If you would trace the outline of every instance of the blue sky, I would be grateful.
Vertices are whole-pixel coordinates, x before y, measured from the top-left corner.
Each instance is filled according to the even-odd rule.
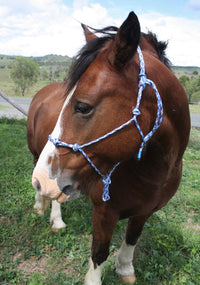
[[[124,0],[75,0],[71,1],[67,0],[0,0],[0,32],[1,36],[0,41],[0,53],[4,54],[30,56],[38,56],[48,54],[58,54],[74,56],[84,43],[84,38],[79,21],[97,28],[104,27],[110,25],[120,26],[127,16],[129,12],[133,10],[137,15],[141,25],[142,31],[150,30],[157,34],[160,40],[169,40],[169,45],[167,53],[173,64],[178,65],[185,65],[189,66],[193,65],[200,66],[200,0],[169,0],[165,1],[157,0],[132,0],[128,1]]]
[[[189,0],[169,0],[165,1],[159,0],[128,0],[130,1],[122,0],[108,0],[94,1],[96,0],[91,1],[83,0],[82,3],[88,3],[93,4],[98,2],[104,7],[106,7],[113,16],[117,17],[121,16],[126,17],[128,11],[134,11],[137,13],[147,13],[152,11],[156,11],[162,14],[170,16],[180,17],[184,17],[192,19],[200,17],[200,0],[187,1]],[[68,6],[72,8],[73,6],[73,1],[67,0],[62,1]]]

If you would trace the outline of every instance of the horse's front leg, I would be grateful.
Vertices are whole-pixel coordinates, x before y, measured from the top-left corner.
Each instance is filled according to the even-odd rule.
[[[53,232],[54,231],[58,231],[58,230],[66,227],[66,225],[62,219],[61,206],[62,205],[55,200],[53,200],[52,203],[52,205],[50,217],[50,222],[52,225]]]
[[[46,199],[42,197],[39,193],[40,192],[36,192],[35,199],[34,209],[37,213],[37,214],[41,216],[44,215],[44,211],[48,208],[49,204],[49,200]]]
[[[141,234],[144,225],[149,216],[149,215],[145,216],[130,217],[128,223],[126,233],[126,238],[123,242],[119,250],[116,262],[116,271],[121,277],[123,282],[126,283],[132,284],[134,283],[136,279],[133,264],[132,264],[134,253],[135,248],[137,241]]]
[[[53,232],[58,230],[66,227],[66,225],[62,219],[61,209],[61,205],[56,200],[54,201],[53,199],[52,204],[52,205],[50,217],[50,222],[52,225]],[[39,194],[39,192],[36,192],[35,199],[34,209],[37,213],[39,215],[44,215],[44,211],[48,208],[50,202],[51,201],[46,199]]]
[[[89,265],[89,269],[86,275],[85,281],[85,285],[101,285],[101,275],[103,267],[103,264],[106,260],[109,254],[109,247],[113,232],[119,217],[116,212],[111,209],[104,206],[93,206],[93,233],[92,252],[90,261]]]

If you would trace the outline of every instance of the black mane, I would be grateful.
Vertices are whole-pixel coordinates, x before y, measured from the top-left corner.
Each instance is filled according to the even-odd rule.
[[[72,89],[78,81],[82,75],[88,67],[95,59],[98,53],[103,47],[106,43],[108,41],[115,38],[118,29],[114,26],[110,26],[100,30],[95,29],[91,28],[96,32],[94,33],[100,33],[104,35],[101,37],[94,38],[94,39],[86,43],[83,47],[78,53],[74,59],[69,72],[68,83],[68,91]]]
[[[168,59],[166,55],[166,51],[168,44],[168,42],[164,41],[158,41],[156,34],[155,34],[151,32],[149,30],[147,34],[143,33],[142,34],[142,35],[156,50],[158,54],[160,61],[166,65],[170,70],[171,66],[171,63],[169,59]]]
[[[88,26],[91,29],[96,33],[102,34],[104,36],[95,38],[87,43],[83,47],[78,53],[74,59],[70,69],[69,74],[67,81],[68,81],[68,86],[67,91],[70,91],[75,85],[88,67],[95,59],[99,52],[105,45],[109,40],[114,40],[118,30],[118,27],[110,26],[103,29],[95,29]],[[163,41],[158,41],[156,35],[151,32],[146,33],[148,34],[143,33],[141,34],[149,43],[153,45],[157,52],[160,60],[169,68],[171,64],[169,60],[166,56],[165,50],[166,50],[168,43]]]

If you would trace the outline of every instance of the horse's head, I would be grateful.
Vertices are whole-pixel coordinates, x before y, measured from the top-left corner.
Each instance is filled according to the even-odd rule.
[[[99,178],[106,178],[106,174],[119,162],[130,158],[136,156],[142,140],[141,136],[133,122],[109,136],[99,140],[103,135],[108,133],[131,119],[133,115],[132,112],[137,103],[139,66],[139,59],[136,51],[140,41],[140,26],[136,15],[132,11],[117,32],[116,36],[109,35],[99,38],[90,32],[84,26],[87,43],[80,52],[72,68],[69,78],[69,88],[67,97],[51,137],[44,148],[33,173],[33,186],[45,196],[54,199],[63,200],[59,197],[63,190],[67,195],[78,191],[79,185],[84,192],[92,188]],[[148,131],[150,127],[150,116],[148,112],[141,112],[138,121],[144,133]],[[144,110],[151,102],[147,100],[147,103],[143,102],[140,111]],[[60,143],[61,141],[68,143],[65,145]],[[77,144],[82,147],[76,149]],[[60,138],[57,142],[55,138]],[[87,142],[96,142],[90,144]]]

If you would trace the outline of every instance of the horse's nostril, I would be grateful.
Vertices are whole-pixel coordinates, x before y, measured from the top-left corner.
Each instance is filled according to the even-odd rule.
[[[33,187],[39,192],[41,191],[41,185],[38,179],[35,179],[33,183]]]
[[[72,185],[69,185],[65,186],[62,190],[62,192],[66,195],[70,195],[73,190],[73,186]]]

